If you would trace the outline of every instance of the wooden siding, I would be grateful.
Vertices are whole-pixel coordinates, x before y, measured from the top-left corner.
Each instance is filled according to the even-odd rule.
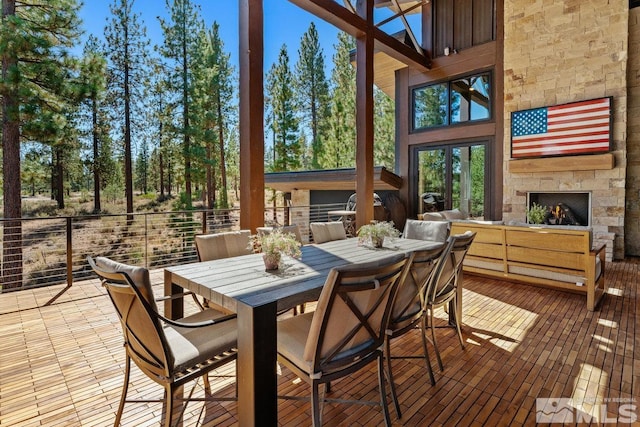
[[[452,55],[454,49],[461,50],[484,43],[495,40],[495,13],[494,0],[433,0],[433,57],[443,56],[445,47],[449,47]],[[425,46],[426,49],[431,49],[431,46]]]
[[[640,393],[640,318],[638,314],[640,286],[640,259],[607,264],[607,280],[611,287],[599,311],[585,314],[583,298],[579,295],[466,275],[463,295],[463,334],[467,349],[461,349],[453,330],[440,328],[438,337],[445,370],[436,372],[436,386],[430,386],[422,360],[399,360],[394,362],[403,419],[399,422],[391,408],[393,426],[451,425],[472,426],[508,425],[512,426],[535,425],[536,398],[611,399],[634,399],[637,406]],[[104,290],[94,280],[75,284],[50,305],[44,305],[62,289],[54,287],[0,294],[0,332],[3,348],[0,354],[0,425],[25,426],[79,425],[88,426],[112,426],[122,384],[124,355],[120,326]],[[184,425],[229,426],[238,424],[236,402],[197,403],[187,406]],[[382,423],[380,411],[375,408],[330,403],[324,409],[325,426],[376,426]],[[376,400],[378,391],[374,366],[368,370],[333,384],[331,397]],[[159,425],[161,418],[161,403],[125,405],[123,426]],[[279,400],[279,424],[283,426],[310,425],[309,404],[303,401]],[[162,389],[134,368],[129,396],[162,398]],[[307,395],[310,389],[284,368],[279,381],[279,394]],[[405,335],[392,345],[396,354],[413,354],[420,350],[418,332]],[[212,379],[212,387],[224,396],[231,396],[235,390],[234,378]],[[155,292],[162,292],[162,270],[152,272]],[[618,403],[608,402],[608,417],[617,417]],[[446,316],[440,311],[437,322],[443,322]],[[219,374],[233,374],[232,368]],[[203,395],[198,386],[194,395]]]

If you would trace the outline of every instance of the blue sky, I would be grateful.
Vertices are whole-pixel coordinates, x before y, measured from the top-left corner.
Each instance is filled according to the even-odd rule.
[[[264,0],[264,56],[265,70],[268,70],[277,59],[280,47],[286,43],[291,67],[297,60],[297,53],[301,37],[307,30],[311,22],[315,23],[326,60],[326,67],[331,68],[334,50],[333,45],[337,43],[338,30],[333,26],[317,18],[286,0]],[[226,51],[230,53],[232,62],[237,66],[238,56],[238,40],[239,34],[238,25],[238,0],[194,0],[201,8],[201,15],[209,29],[215,20],[219,23],[221,36],[225,44]],[[105,25],[111,16],[109,6],[114,0],[84,0],[85,4],[81,10],[80,14],[85,32],[84,37],[93,34],[102,40]],[[140,13],[152,45],[162,43],[162,34],[157,16],[167,17],[167,13],[165,0],[135,0],[133,8],[136,13]]]

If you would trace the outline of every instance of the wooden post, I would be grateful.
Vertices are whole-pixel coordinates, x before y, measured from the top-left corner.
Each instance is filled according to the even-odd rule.
[[[240,41],[239,46],[240,80],[239,121],[240,156],[240,227],[255,232],[256,228],[264,224],[264,130],[263,125],[264,107],[263,84],[263,0],[239,0],[239,21]]]
[[[374,105],[373,86],[374,74],[373,61],[374,57],[373,16],[373,0],[357,0],[357,11],[359,16],[366,20],[366,31],[356,38],[356,192],[357,196],[356,215],[356,229],[370,222],[374,217],[373,196],[374,188],[373,171],[374,167],[373,160],[374,125]]]

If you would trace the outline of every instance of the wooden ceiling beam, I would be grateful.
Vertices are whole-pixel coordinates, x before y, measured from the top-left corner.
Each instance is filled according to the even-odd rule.
[[[429,57],[420,53],[396,39],[382,30],[374,26],[368,24],[366,20],[338,3],[334,0],[288,0],[292,3],[322,19],[332,24],[341,30],[356,38],[361,37],[367,33],[375,39],[375,49],[385,53],[410,67],[423,72],[429,70],[431,66],[431,61]]]
[[[288,0],[292,3],[320,18],[332,24],[341,30],[356,38],[361,36],[367,32],[367,22],[363,19],[345,7],[339,4],[334,0]]]
[[[427,53],[421,54],[414,49],[398,40],[394,37],[388,34],[382,30],[376,27],[373,32],[375,47],[376,51],[380,51],[399,61],[404,63],[408,66],[422,72],[428,71],[431,67],[431,61]]]

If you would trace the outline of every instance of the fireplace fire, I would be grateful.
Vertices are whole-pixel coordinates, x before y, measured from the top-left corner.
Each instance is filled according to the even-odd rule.
[[[528,193],[528,207],[530,207],[535,203],[546,207],[548,211],[544,223],[554,225],[563,225],[586,226],[590,226],[591,200],[591,194],[588,192],[553,192],[537,193],[532,192]]]
[[[576,217],[571,208],[560,202],[554,207],[550,207],[549,211],[549,215],[547,216],[546,223],[550,224],[561,225],[582,225],[580,221]]]

